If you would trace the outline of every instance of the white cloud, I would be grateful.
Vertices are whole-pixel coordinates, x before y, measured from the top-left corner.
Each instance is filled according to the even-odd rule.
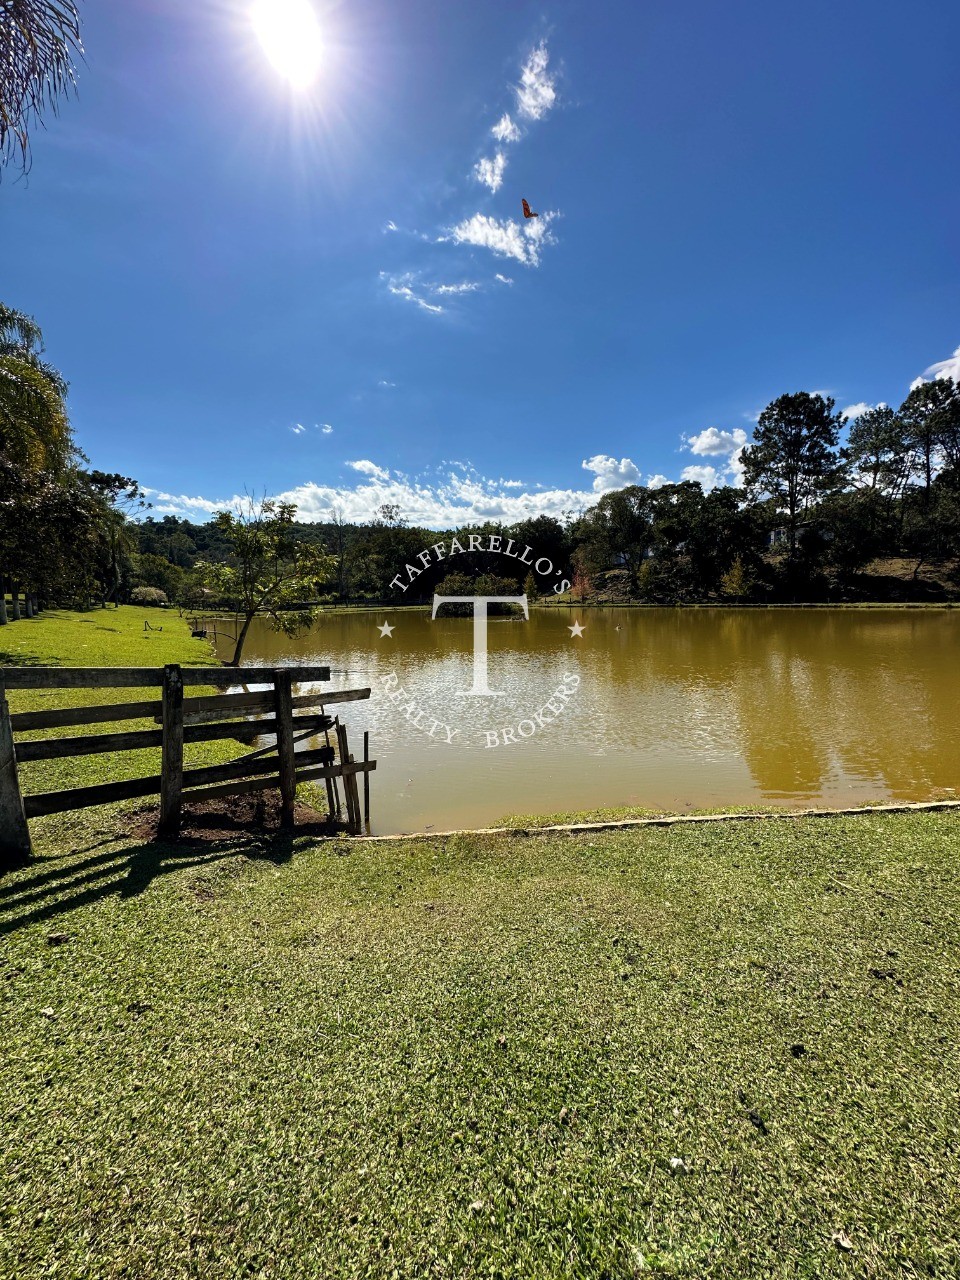
[[[328,423],[320,424],[320,429],[323,434],[328,435],[333,433],[334,429],[332,425]]]
[[[374,479],[386,481],[390,479],[389,472],[369,460],[363,459],[359,460],[347,461],[346,465],[359,472],[369,476]]]
[[[670,483],[669,479],[661,473],[648,476],[647,483],[648,488],[654,490],[661,488]]]
[[[912,391],[918,387],[924,385],[928,380],[918,375],[909,385],[909,390]]]
[[[521,135],[519,129],[510,117],[509,113],[505,113],[499,121],[492,127],[491,132],[495,139],[503,143],[514,143],[520,140]]]
[[[641,473],[630,458],[623,458],[618,461],[611,456],[599,454],[581,462],[582,468],[595,474],[593,489],[595,493],[602,493],[629,485],[641,483]]]
[[[381,279],[385,280],[389,292],[394,296],[400,297],[415,304],[420,308],[431,313],[441,313],[445,310],[441,305],[430,303],[418,294],[413,287],[416,278],[410,272],[398,277],[392,277],[381,271]]]
[[[950,358],[931,364],[924,373],[938,379],[951,379],[960,384],[960,347],[958,347]],[[925,379],[918,379],[910,385],[912,389]]]
[[[552,109],[556,101],[555,80],[547,70],[549,58],[545,42],[541,43],[531,50],[521,70],[520,84],[516,88],[518,113],[523,117],[533,120],[540,120]]]
[[[737,488],[742,488],[744,484],[744,466],[742,458],[743,450],[742,448],[736,451],[729,460],[727,468],[724,474],[724,478],[727,483]]]
[[[496,273],[494,278],[499,282],[508,286],[513,284],[514,282],[512,278],[507,277],[500,273]]]
[[[506,157],[502,151],[497,151],[492,159],[484,157],[474,166],[474,173],[477,179],[495,193],[501,187],[506,166]]]
[[[359,474],[356,484],[336,487],[304,482],[275,497],[297,505],[299,521],[328,520],[333,509],[340,509],[347,521],[368,522],[384,503],[397,503],[410,524],[440,529],[487,519],[510,523],[543,514],[560,517],[569,512],[582,511],[597,502],[604,491],[639,481],[637,469],[629,459],[616,460],[599,454],[581,465],[596,475],[592,489],[531,486],[517,479],[484,477],[470,463],[445,461],[431,482],[385,468],[368,459],[351,460],[346,465]],[[219,510],[235,508],[244,501],[241,495],[214,500],[146,489],[155,514],[173,514],[193,519],[204,518]]]
[[[382,388],[388,389],[397,387],[397,383],[384,379],[379,379],[377,385]]]
[[[739,428],[729,431],[721,430],[715,427],[710,427],[687,439],[690,452],[699,456],[713,456],[730,455],[744,446],[747,441],[746,432]]]
[[[497,255],[512,258],[525,265],[538,266],[543,246],[556,242],[549,230],[549,224],[555,215],[549,212],[523,227],[511,219],[501,221],[489,215],[476,213],[450,230],[449,236],[440,238],[487,248]]]
[[[298,422],[290,428],[293,434],[298,435],[303,435],[306,431],[306,427]]]
[[[385,225],[383,229],[384,233],[391,232],[397,232],[399,229],[395,223],[391,220],[388,220]]]
[[[719,482],[719,474],[715,466],[705,465],[692,465],[684,468],[681,474],[681,481],[692,481],[699,482],[704,489],[713,489]]]
[[[477,282],[464,282],[459,284],[441,285],[431,286],[433,293],[440,295],[460,295],[479,290],[481,285]]]
[[[854,420],[866,413],[872,410],[873,406],[865,402],[858,402],[845,407],[841,412],[841,416],[843,420]]]

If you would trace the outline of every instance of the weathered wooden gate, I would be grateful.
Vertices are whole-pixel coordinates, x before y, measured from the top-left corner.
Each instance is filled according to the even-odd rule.
[[[185,668],[171,664],[164,668],[99,668],[9,667],[0,669],[0,866],[18,864],[33,854],[27,820],[44,815],[156,794],[160,797],[160,834],[173,837],[179,830],[183,803],[278,788],[281,796],[281,821],[292,826],[297,783],[323,779],[332,816],[342,812],[336,781],[342,779],[347,829],[358,834],[369,815],[368,775],[377,765],[367,757],[368,735],[364,734],[364,759],[356,763],[349,751],[345,727],[325,711],[326,705],[370,697],[370,688],[293,696],[293,685],[328,681],[329,667]],[[18,764],[80,755],[123,752],[161,747],[161,774],[22,796]],[[10,713],[6,689],[158,688],[159,700]],[[274,738],[276,742],[223,765],[183,769],[184,744],[220,739],[250,741],[262,737]],[[17,733],[152,718],[160,728],[16,741]],[[184,687],[213,685],[223,688],[238,684],[268,686],[264,689],[184,698]],[[296,743],[323,733],[327,745],[296,751]],[[361,818],[357,774],[365,774],[364,813]],[[294,715],[295,708],[320,708],[312,714]],[[336,751],[330,742],[331,730],[336,738]]]

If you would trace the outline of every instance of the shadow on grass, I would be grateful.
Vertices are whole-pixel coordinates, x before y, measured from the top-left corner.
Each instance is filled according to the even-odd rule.
[[[175,841],[148,840],[100,854],[92,851],[107,841],[88,847],[89,856],[67,861],[59,857],[49,869],[43,860],[0,880],[0,937],[31,925],[53,921],[78,909],[111,897],[128,898],[139,896],[155,881],[172,872],[208,867],[238,856],[279,866],[290,861],[297,841],[312,833],[308,830],[296,830],[258,833],[255,839],[226,838],[213,840],[188,837]],[[32,867],[38,868],[34,874],[28,874]]]
[[[56,659],[50,659],[38,658],[33,655],[0,650],[0,668],[7,667],[44,667],[61,665]]]

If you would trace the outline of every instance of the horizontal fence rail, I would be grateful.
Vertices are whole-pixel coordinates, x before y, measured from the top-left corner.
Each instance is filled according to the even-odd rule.
[[[369,817],[369,777],[377,762],[369,759],[368,734],[364,734],[364,759],[358,763],[350,753],[345,726],[326,712],[326,705],[370,699],[370,688],[293,695],[293,685],[319,684],[329,679],[330,667],[181,668],[172,664],[164,668],[0,668],[0,868],[20,862],[32,854],[28,820],[46,815],[153,795],[160,795],[159,834],[170,837],[179,832],[183,804],[279,788],[282,825],[292,827],[297,784],[309,781],[325,781],[331,818],[346,812],[346,829],[357,834]],[[160,747],[160,774],[22,796],[17,765],[97,754],[122,753]],[[9,713],[6,689],[95,689],[159,688],[161,698],[104,705]],[[227,738],[251,745],[264,738],[268,743],[224,765],[184,768],[184,746]],[[153,721],[159,728],[132,728],[124,732],[93,733],[15,741],[14,734],[126,721]],[[206,685],[234,691],[184,698],[184,687]],[[297,749],[298,745],[323,734],[327,746]],[[357,776],[364,777],[364,802],[361,816]],[[309,714],[295,715],[295,710],[310,708]],[[338,783],[344,788],[342,807]]]
[[[166,668],[123,668],[33,667],[5,667],[2,673],[6,689],[100,688],[142,688],[163,687]],[[210,667],[179,668],[183,686],[210,685],[223,688],[242,683],[248,685],[274,685],[280,673],[295,671],[297,683],[325,682],[330,678],[330,666],[302,667],[265,667],[240,668]]]

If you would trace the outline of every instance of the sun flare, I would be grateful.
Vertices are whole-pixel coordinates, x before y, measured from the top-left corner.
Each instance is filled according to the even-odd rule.
[[[306,89],[316,80],[322,64],[323,46],[319,22],[310,0],[256,0],[249,11],[255,31],[267,57],[276,70],[295,89]]]

